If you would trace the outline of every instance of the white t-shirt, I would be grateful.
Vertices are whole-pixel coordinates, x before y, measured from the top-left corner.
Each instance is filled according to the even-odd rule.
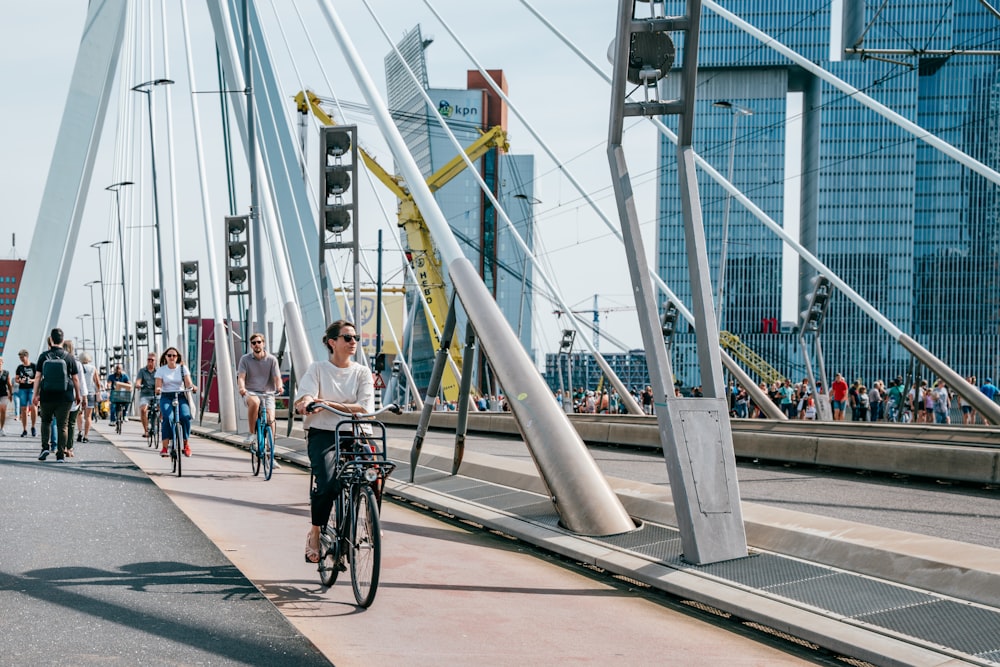
[[[369,413],[374,411],[374,390],[372,374],[369,369],[355,362],[351,362],[346,368],[339,368],[328,360],[313,362],[298,383],[296,401],[306,395],[340,403],[359,404]],[[345,418],[324,409],[315,413],[306,415],[304,421],[304,429],[314,428],[334,431],[337,423]]]
[[[181,391],[184,387],[184,378],[191,376],[186,366],[178,365],[172,369],[167,365],[163,365],[158,368],[154,377],[162,380],[161,391],[166,392],[176,392]]]

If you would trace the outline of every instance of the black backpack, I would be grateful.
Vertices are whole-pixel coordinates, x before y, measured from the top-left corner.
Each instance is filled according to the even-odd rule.
[[[40,386],[41,390],[47,393],[63,393],[70,389],[71,383],[67,362],[63,355],[57,352],[50,352],[42,365],[42,376]]]

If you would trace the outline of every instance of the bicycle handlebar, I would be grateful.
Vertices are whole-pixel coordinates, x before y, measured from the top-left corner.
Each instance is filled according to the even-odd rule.
[[[388,411],[397,414],[403,413],[398,405],[393,403],[388,404],[373,412],[369,413],[354,413],[339,410],[323,403],[313,402],[307,405],[305,409],[305,413],[312,413],[319,409],[323,409],[350,419],[364,419],[373,418],[380,414]]]

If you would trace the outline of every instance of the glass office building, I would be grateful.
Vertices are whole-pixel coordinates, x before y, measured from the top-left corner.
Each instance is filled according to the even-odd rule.
[[[495,126],[506,127],[506,106],[475,69],[466,72],[467,88],[430,88],[424,52],[432,42],[422,38],[419,25],[405,35],[396,47],[419,81],[419,88],[394,52],[386,56],[385,63],[389,109],[422,174],[429,176],[453,159],[458,152],[419,92],[423,88],[462,146],[467,147],[480,137],[482,131]],[[473,263],[527,352],[532,355],[532,267],[516,238],[481,190],[475,178],[466,169],[434,193],[436,199],[466,257]],[[533,249],[534,156],[513,155],[494,148],[477,161],[480,176],[486,182],[529,249]],[[421,311],[408,325],[404,349],[413,349],[411,367],[417,386],[423,391],[430,378],[436,346]],[[474,386],[487,393],[497,393],[481,360],[477,367]],[[466,318],[460,309],[455,336],[460,341],[464,340]],[[505,91],[506,85],[502,70],[491,70],[490,75]],[[420,301],[408,296],[407,307],[421,309]],[[449,295],[453,289],[446,275],[446,285]]]
[[[1000,208],[996,186],[779,54],[707,9],[703,10],[694,149],[725,176],[732,164],[732,183],[900,329],[963,375],[998,376],[998,303]],[[933,134],[994,169],[1000,168],[1000,57],[973,52],[994,48],[1000,24],[977,0],[868,3],[857,0],[774,3],[767,0],[731,0],[725,8]],[[713,284],[717,287],[725,226],[726,254],[721,328],[735,334],[786,376],[796,380],[806,376],[798,329],[815,271],[734,199],[726,222],[726,192],[702,172],[698,176]],[[912,372],[929,375],[912,365],[910,355],[853,303],[835,291],[821,329],[826,371],[870,382]],[[674,145],[662,139],[657,270],[674,292],[689,305],[691,294],[684,244]],[[673,345],[674,372],[685,385],[699,384],[694,335],[682,326]],[[676,76],[661,82],[663,98],[676,97]],[[668,3],[668,13],[683,13],[684,3]],[[845,54],[844,45],[866,50],[865,55]],[[967,54],[934,55],[950,49],[971,51]],[[676,117],[663,120],[676,130]]]

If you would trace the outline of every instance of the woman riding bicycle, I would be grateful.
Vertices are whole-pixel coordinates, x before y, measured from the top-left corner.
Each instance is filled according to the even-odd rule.
[[[330,355],[327,360],[313,362],[299,381],[295,409],[298,414],[305,414],[304,427],[307,434],[308,452],[313,473],[316,481],[310,495],[311,509],[311,527],[307,537],[305,552],[305,562],[315,563],[319,561],[320,529],[328,523],[338,488],[333,477],[337,423],[343,419],[325,409],[306,414],[306,406],[315,402],[325,404],[342,411],[360,414],[374,412],[374,389],[371,371],[364,366],[351,360],[357,349],[359,339],[354,324],[339,319],[328,326],[322,340]],[[353,441],[353,432],[346,432],[340,438],[341,448],[349,447]]]
[[[161,457],[169,456],[168,446],[172,436],[173,400],[176,396],[178,403],[178,418],[183,430],[183,454],[189,457],[191,453],[188,440],[190,434],[191,418],[191,411],[184,388],[197,392],[197,387],[192,383],[189,370],[184,366],[179,350],[174,347],[168,347],[160,357],[160,365],[155,374],[155,392],[160,396],[159,405],[162,418],[162,442]]]

